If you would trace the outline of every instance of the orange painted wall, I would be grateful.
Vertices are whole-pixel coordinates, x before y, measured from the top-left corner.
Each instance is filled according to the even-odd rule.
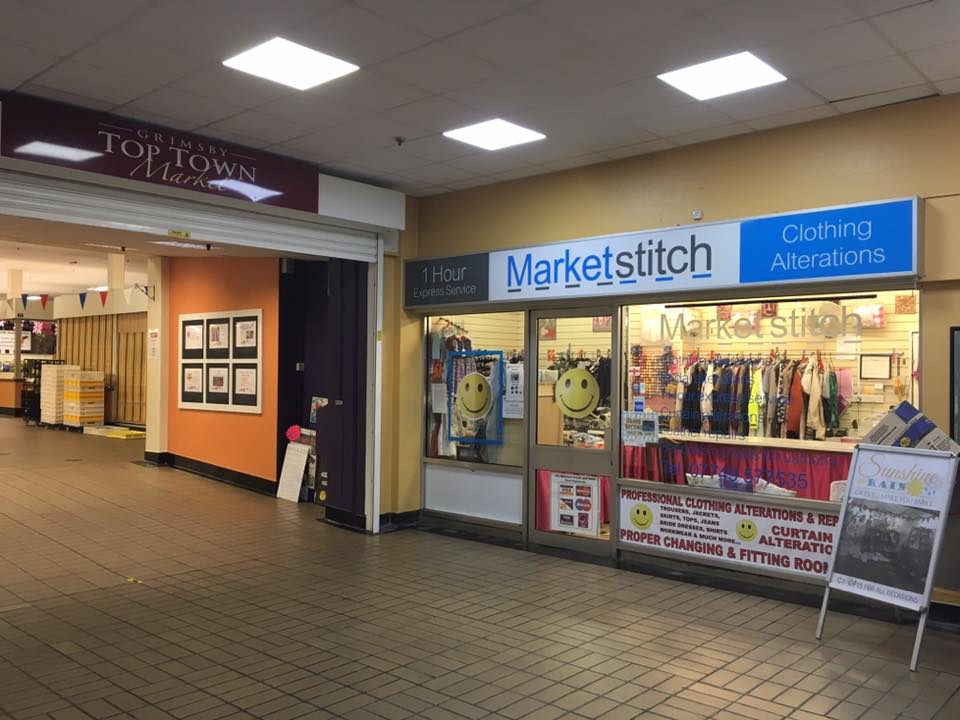
[[[23,382],[19,380],[5,380],[0,380],[0,407],[10,409],[16,409],[21,408],[21,394]]]
[[[279,327],[279,264],[275,258],[174,258],[170,260],[169,281],[170,318],[167,330],[170,340],[168,412],[168,450],[173,454],[276,482],[277,454],[277,394]],[[262,308],[262,414],[251,414],[179,409],[176,394],[178,385],[179,319],[180,314],[229,311]]]

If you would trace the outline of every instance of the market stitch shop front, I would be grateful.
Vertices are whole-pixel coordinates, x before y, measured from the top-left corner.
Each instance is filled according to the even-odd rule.
[[[385,504],[396,512],[419,510],[428,523],[514,539],[531,548],[552,548],[693,572],[821,584],[835,543],[840,494],[854,446],[891,407],[908,400],[946,430],[950,428],[948,344],[960,301],[960,259],[948,249],[960,219],[959,182],[949,170],[960,157],[952,135],[960,104],[956,98],[937,98],[412,201],[399,257],[388,262],[385,290],[397,307],[385,320],[385,362],[404,371],[403,382],[387,382],[385,404],[394,429],[384,434]],[[949,559],[938,569],[939,600],[955,599],[960,577]],[[960,542],[952,519],[946,546]]]

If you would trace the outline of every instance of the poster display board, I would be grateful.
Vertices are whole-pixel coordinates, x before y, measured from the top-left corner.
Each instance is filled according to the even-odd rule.
[[[503,409],[502,414],[504,419],[523,419],[524,393],[524,367],[522,363],[511,364],[507,363],[505,369],[505,387],[503,399]]]
[[[830,591],[836,590],[922,613],[910,669],[915,670],[921,639],[934,582],[934,574],[956,478],[958,459],[953,452],[874,445],[858,445],[852,460],[840,517],[837,546],[829,572],[816,638],[821,638]]]
[[[828,509],[814,510],[758,501],[747,495],[741,500],[724,493],[674,488],[660,484],[645,486],[635,482],[620,485],[618,491],[618,543],[621,548],[653,550],[661,554],[681,555],[711,564],[730,564],[763,572],[774,570],[786,574],[817,578],[826,577],[835,544],[839,514]]]
[[[246,309],[230,312],[181,315],[178,352],[179,366],[178,408],[250,413],[261,413],[262,378],[260,330],[263,311]]]
[[[552,472],[550,479],[550,497],[551,503],[550,526],[551,531],[564,532],[595,537],[599,536],[600,477],[577,473]]]

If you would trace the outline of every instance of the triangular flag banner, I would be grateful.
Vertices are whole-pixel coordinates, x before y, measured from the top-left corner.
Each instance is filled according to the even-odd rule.
[[[99,291],[99,294],[101,301],[102,306],[105,306],[106,301],[108,293],[108,291]]]
[[[27,308],[26,307],[28,300],[29,295],[25,293],[21,295],[21,299],[23,308]]]
[[[87,296],[87,292],[82,292],[78,294],[81,309],[85,308],[84,307]]]
[[[48,301],[48,297],[50,297],[46,294],[41,294],[40,296],[40,300],[42,308],[43,309],[45,310]]]

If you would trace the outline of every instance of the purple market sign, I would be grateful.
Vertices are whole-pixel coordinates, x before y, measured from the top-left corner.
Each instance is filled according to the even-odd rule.
[[[318,211],[318,170],[308,163],[149,124],[26,96],[14,95],[3,98],[0,125],[0,156],[45,163],[106,175],[313,213]]]

